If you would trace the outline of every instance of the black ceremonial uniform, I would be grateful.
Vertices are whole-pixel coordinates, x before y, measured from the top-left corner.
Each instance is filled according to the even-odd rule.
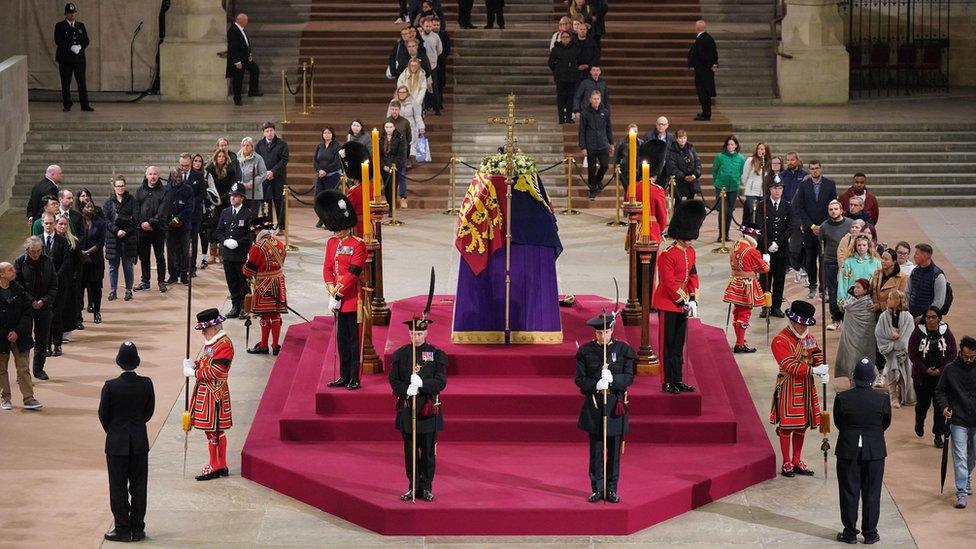
[[[80,102],[83,110],[91,110],[86,85],[86,62],[85,51],[89,44],[89,36],[83,23],[76,21],[72,23],[65,19],[55,24],[54,35],[56,46],[56,60],[58,64],[61,79],[62,99],[64,110],[69,110],[72,105],[70,90],[71,79],[73,74],[77,84]],[[80,46],[80,51],[76,54],[71,50],[72,46]]]
[[[603,493],[603,460],[602,456],[603,400],[602,392],[596,391],[596,385],[600,380],[604,362],[603,347],[594,340],[581,346],[577,351],[575,382],[584,396],[577,427],[589,433],[589,475],[593,493]],[[619,460],[622,440],[628,429],[627,412],[624,395],[627,389],[634,381],[636,357],[635,351],[627,343],[612,340],[606,348],[606,360],[613,378],[608,390],[607,413],[607,492],[616,494],[619,475]]]
[[[232,307],[226,316],[230,318],[236,318],[242,314],[243,298],[247,290],[247,281],[242,272],[242,268],[246,260],[251,245],[250,224],[252,214],[245,202],[235,214],[233,206],[228,207],[221,212],[215,233],[215,240],[221,244],[221,256],[226,280],[231,297]],[[233,250],[222,245],[228,239],[236,240],[238,246]]]
[[[782,197],[775,206],[769,196],[758,208],[757,223],[765,223],[764,233],[759,240],[759,248],[764,253],[769,253],[771,260],[769,273],[760,276],[763,289],[772,293],[772,311],[776,316],[783,317],[781,306],[783,296],[785,276],[789,266],[789,242],[793,224],[792,207],[790,203]],[[777,245],[777,251],[770,253],[768,248],[774,241]]]
[[[418,374],[423,381],[423,386],[419,388],[416,400],[417,408],[417,444],[418,452],[417,461],[418,469],[416,490],[420,493],[432,491],[432,482],[435,470],[435,454],[436,432],[443,430],[443,419],[440,409],[439,393],[445,389],[447,381],[446,372],[448,357],[443,351],[428,343],[416,347],[416,362],[420,369]],[[404,442],[405,469],[409,485],[412,474],[411,465],[412,428],[411,397],[407,396],[413,365],[411,355],[412,345],[407,344],[394,352],[390,369],[389,380],[394,395],[398,398],[395,426],[402,434]],[[436,414],[424,413],[436,410]]]

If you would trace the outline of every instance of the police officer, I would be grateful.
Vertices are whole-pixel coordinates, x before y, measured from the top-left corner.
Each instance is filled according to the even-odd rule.
[[[251,211],[246,204],[245,195],[245,190],[240,183],[234,183],[229,192],[231,205],[222,211],[215,232],[215,240],[221,242],[222,248],[221,256],[226,280],[231,297],[232,307],[224,317],[229,318],[239,318],[243,313],[242,309],[244,296],[247,292],[246,279],[242,272],[251,244],[250,221],[253,216]]]
[[[54,31],[56,46],[56,60],[59,66],[62,93],[63,111],[68,112],[72,106],[72,101],[70,93],[70,82],[73,74],[77,84],[79,97],[83,111],[94,111],[89,102],[85,77],[86,65],[85,50],[89,44],[89,36],[83,23],[75,20],[77,11],[75,4],[67,3],[64,11],[65,19],[57,23]]]
[[[97,415],[106,433],[105,450],[107,461],[111,509],[114,516],[114,528],[103,536],[106,540],[123,542],[140,541],[145,538],[145,516],[147,501],[148,462],[149,444],[146,423],[153,417],[155,401],[153,384],[151,378],[140,376],[133,371],[141,364],[137,348],[133,341],[124,341],[117,352],[116,364],[125,371],[116,378],[106,381],[103,386]]]
[[[408,501],[414,499],[412,479],[412,455],[413,435],[412,406],[416,395],[416,414],[417,474],[416,481],[417,497],[429,502],[433,501],[432,482],[435,470],[435,456],[436,432],[443,430],[443,418],[441,414],[439,395],[446,387],[446,369],[449,359],[443,351],[426,342],[427,328],[430,321],[423,319],[413,319],[404,323],[408,326],[411,342],[394,351],[388,380],[397,399],[396,427],[402,434],[404,442],[404,454],[408,488],[400,500]]]
[[[592,492],[586,501],[592,503],[605,499],[608,503],[618,503],[620,499],[617,493],[621,447],[621,442],[628,429],[626,398],[626,390],[634,382],[636,354],[632,347],[624,342],[613,340],[612,336],[615,319],[614,315],[601,314],[586,323],[595,329],[595,339],[579,347],[576,356],[576,367],[575,382],[584,396],[577,427],[589,433],[589,474]],[[606,431],[607,451],[605,493],[604,482],[603,441],[604,437],[604,415],[606,415]]]
[[[761,317],[765,318],[768,314],[782,319],[785,315],[781,308],[785,278],[789,265],[789,242],[792,231],[792,208],[790,202],[783,195],[784,186],[779,174],[775,174],[769,184],[769,194],[760,206],[757,216],[758,222],[764,224],[764,233],[760,238],[760,250],[771,257],[770,272],[761,277],[763,290],[772,292],[772,301],[771,310],[762,310]]]

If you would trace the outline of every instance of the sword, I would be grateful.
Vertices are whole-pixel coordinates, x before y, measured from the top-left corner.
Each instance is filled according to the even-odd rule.
[[[607,487],[607,474],[608,452],[607,446],[608,436],[608,388],[602,391],[603,398],[602,419],[602,439],[603,461],[603,489],[604,501],[606,501]],[[609,370],[609,366],[607,362],[607,341],[604,334],[603,353],[603,361],[602,370]],[[604,333],[607,329],[606,314],[604,308],[603,315],[603,327]]]

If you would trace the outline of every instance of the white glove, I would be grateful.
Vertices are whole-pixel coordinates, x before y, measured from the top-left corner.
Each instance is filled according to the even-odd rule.
[[[238,246],[238,244],[236,240],[228,238],[223,241],[223,246],[228,249],[233,250],[235,250]]]
[[[688,318],[698,318],[698,306],[696,301],[693,300],[688,302]]]
[[[193,360],[188,358],[183,360],[183,373],[185,377],[195,377],[196,373],[195,368],[195,364]]]
[[[774,242],[769,245],[768,249],[769,253],[773,253],[777,252],[779,248],[777,243],[775,242]]]
[[[412,385],[409,385],[406,392],[407,396],[416,396],[418,393],[419,387],[416,385],[410,384]]]
[[[606,380],[610,382],[612,382],[613,378],[613,376],[612,372],[608,369],[603,369],[601,372],[601,379]]]
[[[763,254],[762,258],[764,262],[768,264],[771,262],[771,258],[769,254],[767,253],[768,254]]]
[[[411,385],[416,385],[417,387],[421,387],[423,386],[423,382],[419,375],[417,374],[412,374],[410,380]]]
[[[811,373],[815,375],[827,375],[829,371],[829,368],[827,364],[822,364],[818,366],[811,369]]]
[[[328,309],[330,311],[339,311],[341,307],[341,300],[334,297],[330,297]]]
[[[606,379],[602,379],[596,383],[596,390],[599,391],[603,391],[608,389],[609,387],[610,382]]]
[[[82,49],[80,45],[74,45],[70,47],[70,50],[76,55],[80,53],[81,49]]]
[[[829,382],[830,378],[829,374],[825,374],[827,373],[820,375],[821,381],[824,385],[825,384]]]

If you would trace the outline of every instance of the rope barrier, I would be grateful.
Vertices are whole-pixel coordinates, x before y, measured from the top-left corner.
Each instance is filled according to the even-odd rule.
[[[307,195],[313,191],[314,189],[314,185],[313,187],[309,187],[309,188],[302,192],[297,191],[293,188],[290,188],[291,194],[294,195],[303,195],[301,196]]]
[[[462,160],[458,159],[458,162],[463,165],[477,172],[479,169],[479,167],[473,166],[467,163]]]
[[[304,200],[293,194],[292,196],[295,200],[301,204],[308,206],[313,206],[315,205],[311,202],[307,202]]]
[[[419,180],[411,178],[408,176],[404,176],[406,180],[411,182],[418,183],[425,183],[431,181],[444,173],[446,169],[450,167],[450,160],[436,173],[428,178]]]
[[[285,83],[288,91],[292,96],[297,95],[300,90],[298,89],[292,90],[291,86],[286,74],[285,73],[284,78]],[[301,70],[301,68],[297,68],[297,72],[298,71],[300,76]]]
[[[538,170],[538,174],[544,173],[553,169],[558,166],[565,164],[565,160],[561,160],[545,168]]]

